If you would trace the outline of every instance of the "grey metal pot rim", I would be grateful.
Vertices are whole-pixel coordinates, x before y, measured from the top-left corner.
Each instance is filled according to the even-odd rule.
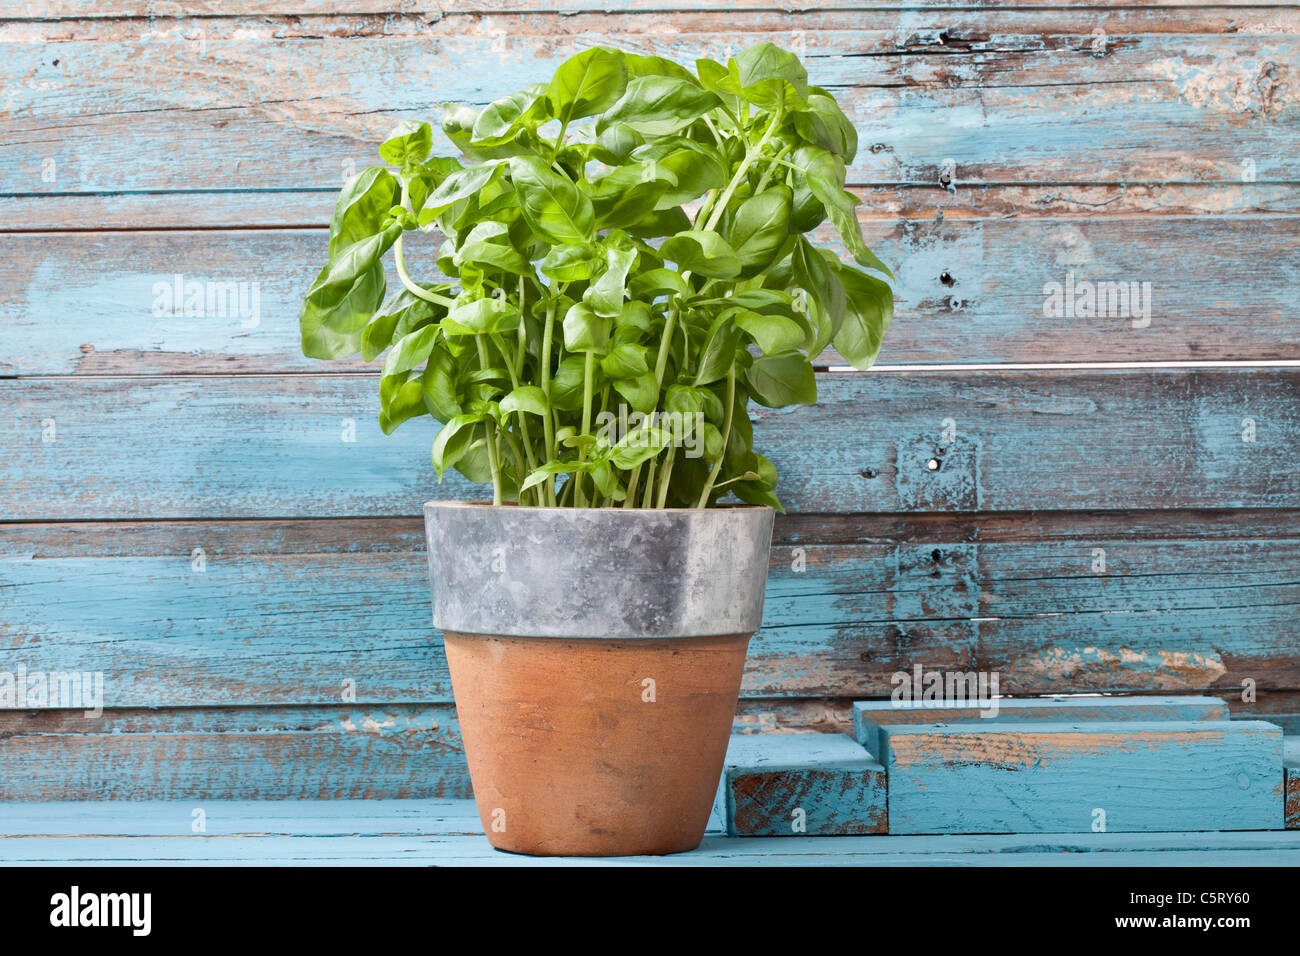
[[[491,636],[618,640],[751,635],[761,626],[774,513],[769,506],[744,504],[703,509],[565,508],[490,504],[482,501],[430,501],[424,506],[434,625],[444,631]]]
[[[656,508],[588,507],[520,505],[514,501],[506,501],[499,505],[487,500],[444,499],[424,502],[423,508],[436,507],[465,508],[506,508],[543,513],[592,512],[615,514],[694,514],[714,512],[776,512],[772,506],[725,503],[707,508],[681,507]]]

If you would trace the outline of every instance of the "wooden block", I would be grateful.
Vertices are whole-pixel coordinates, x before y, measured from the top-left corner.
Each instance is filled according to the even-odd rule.
[[[1061,697],[997,699],[996,713],[972,704],[953,708],[926,701],[927,706],[908,706],[891,701],[861,701],[853,704],[853,732],[856,740],[878,757],[881,752],[880,728],[888,725],[939,724],[989,720],[1008,721],[1077,721],[1092,720],[1111,721],[1124,720],[1147,721],[1171,720],[1188,721],[1230,719],[1228,710],[1222,699],[1211,697],[1144,696],[1140,697]]]
[[[733,836],[771,836],[804,835],[837,836],[888,833],[884,768],[862,747],[844,734],[801,733],[797,734],[734,735],[729,746],[724,778],[728,832]]]
[[[1286,829],[1300,829],[1300,737],[1285,737],[1283,753],[1285,805],[1284,813]]]
[[[888,774],[890,833],[913,834],[1027,832],[1080,832],[1103,828],[1108,832],[1281,829],[1283,822],[1278,770],[1282,760],[1282,730],[1263,721],[974,722],[940,725],[885,725],[883,731],[884,762]]]

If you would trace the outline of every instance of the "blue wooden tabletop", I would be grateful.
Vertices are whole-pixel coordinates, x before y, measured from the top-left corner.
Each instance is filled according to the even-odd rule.
[[[49,802],[0,805],[5,835],[0,837],[0,865],[412,865],[547,866],[551,865],[776,866],[1295,866],[1300,865],[1300,831],[1265,832],[1120,834],[1103,833],[962,836],[730,837],[711,831],[696,851],[659,857],[589,858],[528,857],[496,851],[488,845],[471,800],[319,800],[315,801],[261,801]]]

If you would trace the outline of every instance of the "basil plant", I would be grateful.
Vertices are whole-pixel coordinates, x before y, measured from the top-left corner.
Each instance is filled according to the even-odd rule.
[[[857,133],[830,93],[810,84],[797,55],[762,42],[723,64],[702,58],[693,72],[671,61],[596,47],[571,58],[548,80],[477,109],[446,107],[440,128],[461,157],[434,156],[430,124],[403,122],[378,150],[386,166],[369,167],[344,186],[330,224],[328,260],[306,294],[300,317],[302,349],[311,358],[386,357],[380,382],[380,425],[387,434],[407,420],[428,414],[441,423],[431,453],[439,479],[453,467],[473,482],[492,483],[493,501],[535,506],[708,507],[727,495],[779,508],[773,464],[753,450],[749,402],[772,408],[812,404],[818,398],[812,361],[829,345],[858,369],[872,365],[894,311],[889,270],[864,244],[844,175],[857,150]],[[828,220],[855,266],[810,242],[806,234]],[[404,240],[431,237],[416,277]],[[391,249],[399,284],[388,291],[383,260]]]

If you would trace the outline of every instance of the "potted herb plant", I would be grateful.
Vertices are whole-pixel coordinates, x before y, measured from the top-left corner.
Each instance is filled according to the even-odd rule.
[[[830,345],[858,369],[872,364],[893,314],[889,272],[863,241],[845,176],[858,136],[831,94],[810,84],[798,56],[764,42],[723,63],[698,59],[694,71],[664,59],[592,47],[562,64],[550,79],[476,109],[449,106],[440,126],[460,157],[433,156],[434,134],[428,123],[403,122],[379,149],[386,166],[369,167],[344,187],[331,221],[327,262],[306,294],[300,317],[303,352],[317,358],[386,356],[380,381],[380,423],[386,434],[409,419],[429,415],[441,423],[431,448],[438,480],[450,469],[491,488],[491,503],[432,501],[425,506],[435,624],[442,629],[476,802],[489,840],[500,849],[536,854],[612,855],[687,851],[702,839],[734,716],[747,645],[760,624],[777,481],[773,464],[753,450],[749,402],[775,408],[816,402],[813,360]],[[853,264],[805,236],[825,222]],[[425,257],[415,270],[403,242],[428,235]],[[388,292],[383,258],[391,251],[398,283]]]

